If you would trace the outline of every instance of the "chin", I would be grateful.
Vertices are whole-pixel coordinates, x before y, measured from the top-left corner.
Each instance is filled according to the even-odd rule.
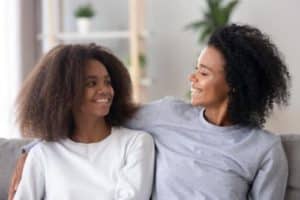
[[[97,117],[104,117],[108,115],[109,114],[109,110],[100,110],[92,112],[93,115]]]
[[[106,117],[109,113],[109,111],[107,112],[96,113],[97,116],[100,117]]]
[[[203,106],[201,102],[196,100],[192,98],[191,101],[192,106],[198,107],[199,106]]]

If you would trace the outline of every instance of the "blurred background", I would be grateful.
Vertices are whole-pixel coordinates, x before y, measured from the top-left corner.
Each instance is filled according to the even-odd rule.
[[[274,113],[267,122],[265,128],[279,134],[300,133],[300,124],[298,120],[300,116],[300,47],[299,43],[300,27],[300,15],[298,11],[300,7],[300,1],[296,0],[275,1],[271,0],[241,0],[237,2],[228,0],[219,1],[214,0],[60,0],[11,0],[0,2],[0,136],[6,138],[21,137],[15,124],[14,103],[16,96],[22,83],[39,58],[53,46],[62,43],[86,43],[93,42],[110,48],[128,66],[134,82],[137,100],[144,103],[167,96],[174,96],[188,101],[189,84],[187,77],[194,68],[199,54],[205,43],[205,37],[219,24],[232,22],[253,25],[269,35],[280,50],[289,68],[292,78],[291,98],[289,107],[283,108],[276,108]]]

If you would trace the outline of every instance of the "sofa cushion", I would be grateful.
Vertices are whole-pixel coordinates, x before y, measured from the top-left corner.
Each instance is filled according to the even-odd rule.
[[[291,134],[289,135],[281,135],[283,147],[284,147],[288,161],[289,171],[289,176],[288,180],[286,196],[285,200],[293,200],[300,199],[300,135]]]
[[[1,139],[0,137],[0,161],[1,165],[0,170],[0,200],[7,200],[7,197],[8,187],[10,183],[10,179],[13,171],[15,167],[16,161],[21,151],[21,147],[26,144],[30,142],[30,140],[18,139]]]

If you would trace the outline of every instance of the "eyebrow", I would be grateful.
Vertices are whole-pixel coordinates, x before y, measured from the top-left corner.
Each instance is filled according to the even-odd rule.
[[[210,71],[212,71],[212,69],[206,65],[200,63],[199,65],[198,63],[199,66],[207,69]]]
[[[98,79],[98,76],[91,75],[89,75],[85,77],[87,78],[85,79]],[[104,75],[103,78],[106,79],[110,79],[110,76],[108,75]]]

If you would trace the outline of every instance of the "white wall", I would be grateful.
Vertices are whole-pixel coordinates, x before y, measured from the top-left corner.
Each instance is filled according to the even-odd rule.
[[[8,138],[13,137],[18,137],[20,134],[15,122],[16,118],[15,113],[15,103],[17,94],[21,85],[21,83],[24,78],[31,69],[35,63],[37,58],[35,49],[37,43],[35,25],[35,7],[34,0],[26,0],[26,2],[21,0],[12,0],[10,1],[4,1],[0,3],[0,22],[1,26],[0,37],[0,64],[1,68],[0,83],[0,128],[0,137],[4,137]]]
[[[14,135],[17,135],[17,129],[15,125],[14,114],[14,103],[17,91],[20,84],[20,75],[21,63],[19,59],[21,50],[20,47],[20,31],[19,27],[20,23],[20,17],[19,13],[20,9],[20,4],[19,0],[13,0],[9,1],[4,1],[0,3],[0,13],[3,14],[0,18],[0,27],[3,27],[0,32],[0,65],[1,69],[0,78],[0,137],[6,137],[8,138]]]
[[[170,1],[152,0],[146,0],[146,27],[150,32],[150,36],[147,42],[147,50],[149,61],[149,73],[153,80],[153,85],[149,90],[150,95],[150,99],[156,99],[168,95],[178,96],[179,97],[184,98],[189,89],[189,83],[187,79],[189,73],[194,69],[200,49],[197,44],[194,32],[185,30],[184,28],[188,23],[201,16],[199,1],[194,0],[190,1],[174,0]]]

